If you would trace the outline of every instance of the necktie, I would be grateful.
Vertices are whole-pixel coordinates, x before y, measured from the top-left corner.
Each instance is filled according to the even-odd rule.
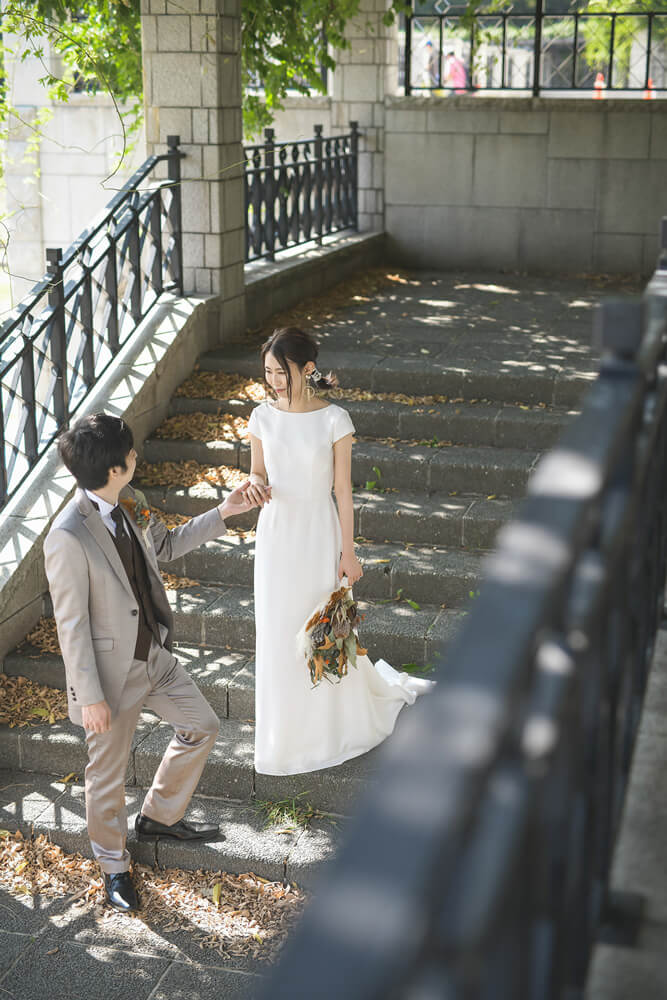
[[[114,522],[116,526],[116,539],[117,545],[121,552],[131,559],[131,542],[125,526],[124,519],[120,506],[116,505],[110,513],[111,518]]]

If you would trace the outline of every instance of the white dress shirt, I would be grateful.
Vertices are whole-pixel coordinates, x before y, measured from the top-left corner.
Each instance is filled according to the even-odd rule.
[[[103,498],[91,491],[86,489],[85,491],[90,500],[98,507],[100,515],[105,526],[115,538],[116,534],[116,525],[114,521],[111,517],[111,512],[115,509],[115,505],[110,504]]]

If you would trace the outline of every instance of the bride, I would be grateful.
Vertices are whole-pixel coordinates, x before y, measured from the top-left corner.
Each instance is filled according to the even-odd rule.
[[[256,632],[256,719],[255,770],[261,774],[282,775],[301,773],[335,765],[368,751],[392,733],[399,710],[433,685],[395,670],[381,659],[374,665],[367,656],[359,655],[356,664],[340,682],[312,686],[306,661],[298,651],[296,636],[317,605],[324,602],[345,576],[351,586],[364,574],[354,550],[351,457],[354,427],[346,409],[316,397],[313,387],[330,388],[337,383],[334,375],[323,377],[315,366],[319,347],[309,333],[290,327],[276,330],[260,349],[265,381],[272,397],[255,407],[249,421],[251,448],[251,474],[247,494],[260,508],[256,534],[254,577]]]

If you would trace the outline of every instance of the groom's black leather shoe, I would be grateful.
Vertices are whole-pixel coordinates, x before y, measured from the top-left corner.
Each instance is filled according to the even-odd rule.
[[[136,912],[139,908],[136,892],[129,872],[123,872],[104,875],[105,891],[107,900],[114,908],[126,912]]]
[[[182,819],[171,825],[162,824],[139,813],[135,821],[135,831],[139,841],[162,839],[170,839],[182,842],[195,841],[224,840],[224,836],[220,833],[219,826],[212,824],[189,822]]]

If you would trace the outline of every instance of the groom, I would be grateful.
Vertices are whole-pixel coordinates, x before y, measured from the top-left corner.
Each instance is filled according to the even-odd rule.
[[[217,826],[188,822],[183,818],[218,732],[219,720],[184,668],[171,652],[173,619],[157,561],[170,561],[227,532],[223,518],[250,510],[254,505],[244,494],[247,483],[236,489],[217,507],[170,531],[150,514],[129,484],[134,475],[137,457],[130,428],[120,418],[100,413],[82,418],[58,438],[59,455],[79,485],[73,498],[56,518],[44,543],[45,564],[64,662],[70,719],[85,729],[89,761],[85,773],[87,825],[93,852],[104,874],[106,897],[119,910],[135,910],[139,907],[129,871],[124,780],[134,731],[144,706],[171,724],[175,731],[134,824],[139,839],[211,840],[220,836]]]

